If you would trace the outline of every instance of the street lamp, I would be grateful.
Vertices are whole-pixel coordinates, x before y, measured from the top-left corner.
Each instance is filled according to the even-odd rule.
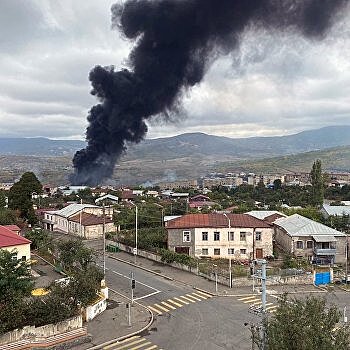
[[[161,226],[163,229],[164,225],[164,207],[161,205],[157,203],[152,203],[155,205],[161,208]]]
[[[232,264],[231,258],[230,245],[230,241],[231,221],[229,217],[228,217],[226,213],[223,213],[223,215],[227,218],[228,222],[228,226],[229,230],[228,235],[228,239],[229,245],[228,243],[229,260],[229,287],[232,288],[232,270],[231,272]]]
[[[103,270],[104,278],[105,280],[106,272],[106,267],[105,250],[105,204],[104,199],[106,198],[99,198],[95,200],[95,202],[96,204],[102,201],[103,217],[103,227],[102,231],[103,239]]]
[[[217,266],[219,265],[213,264],[213,267],[215,267],[215,291],[217,294],[218,290],[218,281]]]
[[[135,206],[135,250],[134,248],[135,263],[136,265],[136,260],[138,245],[138,208],[136,204],[132,202],[128,202],[131,204],[134,206]]]

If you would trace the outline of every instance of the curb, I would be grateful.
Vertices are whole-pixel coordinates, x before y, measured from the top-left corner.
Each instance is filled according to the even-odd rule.
[[[108,341],[94,346],[87,349],[90,350],[95,350],[100,349],[111,344],[128,338],[137,335],[141,333],[147,329],[151,326],[154,320],[154,315],[152,311],[147,307],[135,301],[133,302],[147,310],[150,314],[150,320],[148,324],[141,329],[133,332]],[[130,299],[122,294],[110,288],[109,290],[116,294],[118,294],[124,297],[125,298]]]

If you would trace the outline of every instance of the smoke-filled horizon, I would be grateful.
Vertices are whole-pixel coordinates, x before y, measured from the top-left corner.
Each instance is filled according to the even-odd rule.
[[[256,30],[289,31],[311,38],[322,39],[335,19],[341,8],[347,4],[348,0],[219,0],[130,0],[122,4],[112,5],[112,26],[119,29],[127,39],[135,41],[135,45],[129,56],[127,69],[116,71],[113,66],[107,67],[96,66],[90,73],[89,78],[92,85],[92,94],[96,96],[100,103],[91,108],[87,118],[89,123],[86,133],[87,147],[77,152],[73,159],[74,174],[70,177],[73,184],[95,185],[112,176],[115,164],[126,149],[126,142],[138,143],[144,138],[147,132],[146,120],[158,114],[164,117],[176,116],[181,108],[181,98],[184,92],[201,82],[211,63],[218,57],[229,53],[238,47],[243,31],[252,27]]]

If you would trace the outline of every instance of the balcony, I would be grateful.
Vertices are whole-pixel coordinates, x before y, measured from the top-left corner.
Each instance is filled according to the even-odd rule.
[[[323,255],[326,256],[336,255],[336,248],[319,248],[315,247],[314,250],[314,254],[317,256]]]

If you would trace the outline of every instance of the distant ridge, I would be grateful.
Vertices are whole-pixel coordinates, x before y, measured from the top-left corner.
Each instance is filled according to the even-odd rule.
[[[147,159],[152,160],[166,160],[184,157],[211,156],[227,156],[239,159],[264,158],[294,154],[311,151],[327,149],[327,148],[350,145],[350,125],[345,126],[332,126],[314,130],[304,131],[296,134],[285,136],[266,137],[232,138],[210,135],[202,133],[188,133],[170,137],[146,140],[136,145],[129,145],[123,160]],[[21,155],[44,156],[72,156],[78,150],[86,146],[86,142],[77,140],[53,140],[40,137],[38,138],[0,138],[0,155]]]

